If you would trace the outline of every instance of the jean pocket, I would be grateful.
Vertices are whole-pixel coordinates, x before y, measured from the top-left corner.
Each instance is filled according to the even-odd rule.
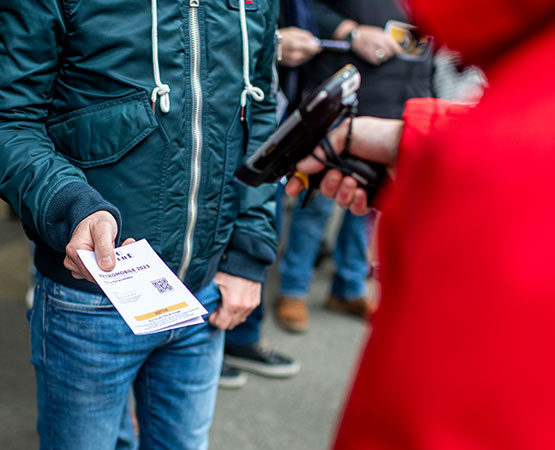
[[[49,280],[45,278],[44,291],[46,302],[55,308],[68,311],[83,312],[96,312],[109,311],[115,309],[110,301],[105,295],[92,293],[71,288]]]

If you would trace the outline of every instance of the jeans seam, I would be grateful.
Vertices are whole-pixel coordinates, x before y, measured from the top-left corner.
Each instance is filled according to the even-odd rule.
[[[148,357],[144,368],[145,372],[145,403],[146,407],[145,409],[147,413],[144,415],[146,416],[145,421],[148,422],[147,425],[148,432],[147,435],[147,444],[145,447],[146,449],[150,448],[151,441],[150,443],[153,427],[152,420],[152,414],[150,413],[151,409],[151,401],[150,397],[151,389],[150,377],[148,363]]]
[[[41,345],[42,349],[41,353],[42,359],[41,363],[45,370],[46,368],[46,335],[47,331],[46,308],[46,302],[49,298],[45,292],[44,281],[43,279],[43,290],[44,300],[41,305],[42,310],[41,319],[42,323],[41,326],[42,330],[41,335]]]
[[[56,408],[50,398],[49,379],[48,381],[49,375],[47,363],[47,346],[48,322],[46,316],[46,304],[49,298],[46,292],[46,279],[43,277],[42,282],[43,300],[41,305],[42,311],[41,317],[42,323],[41,343],[42,345],[42,361],[43,375],[44,401],[46,406],[42,407],[43,415],[42,420],[45,421],[45,411],[51,408]],[[49,426],[41,428],[46,428],[45,432],[46,434],[46,442],[53,443],[55,438],[53,431],[55,427]]]

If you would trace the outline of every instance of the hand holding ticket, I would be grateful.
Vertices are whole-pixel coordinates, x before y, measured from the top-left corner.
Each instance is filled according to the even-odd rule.
[[[204,322],[202,315],[208,312],[154,251],[147,241],[145,239],[115,249],[116,265],[112,271],[104,272],[97,264],[94,252],[83,250],[77,250],[78,255],[97,283],[136,335],[149,334]]]

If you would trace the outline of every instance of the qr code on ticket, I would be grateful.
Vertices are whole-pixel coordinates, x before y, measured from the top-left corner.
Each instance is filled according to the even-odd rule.
[[[152,285],[157,289],[159,293],[164,294],[162,293],[167,293],[173,291],[174,289],[171,285],[166,278],[159,278],[161,279],[151,281]]]

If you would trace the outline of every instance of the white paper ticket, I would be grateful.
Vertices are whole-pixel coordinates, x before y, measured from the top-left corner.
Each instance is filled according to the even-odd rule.
[[[143,239],[134,243],[115,249],[116,265],[112,271],[105,272],[99,268],[94,252],[83,250],[77,250],[80,258],[93,277],[132,330],[137,335],[153,333],[205,322],[201,315],[208,313],[201,304],[161,259],[146,240]]]

